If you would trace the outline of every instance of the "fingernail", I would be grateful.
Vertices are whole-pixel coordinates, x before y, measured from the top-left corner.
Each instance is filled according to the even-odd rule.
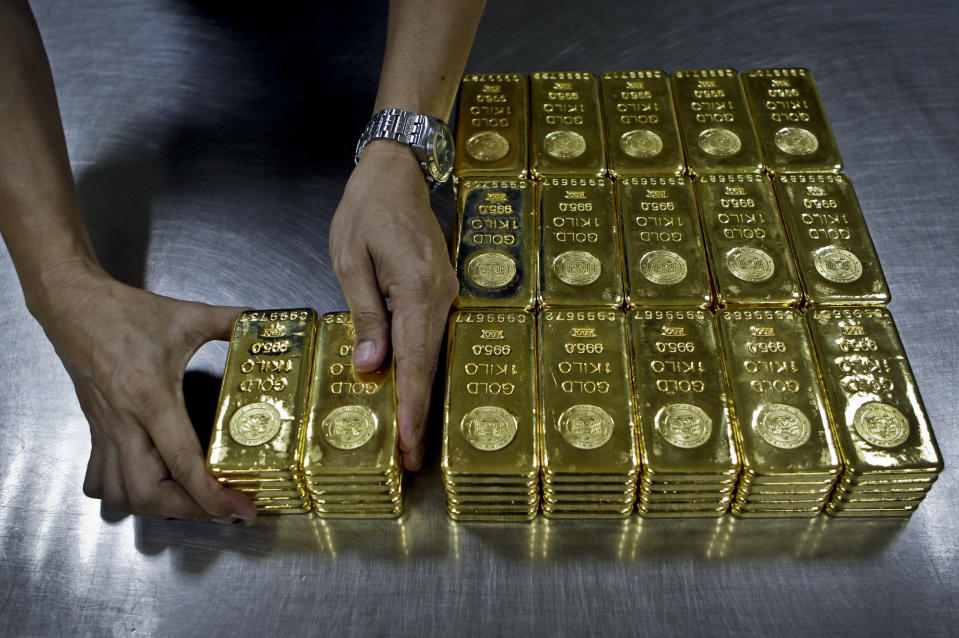
[[[211,518],[211,520],[217,523],[224,524],[233,524],[236,520],[231,516],[216,516]]]
[[[356,363],[363,366],[369,365],[370,360],[374,358],[376,354],[376,347],[374,343],[369,341],[364,341],[359,344],[356,349]]]

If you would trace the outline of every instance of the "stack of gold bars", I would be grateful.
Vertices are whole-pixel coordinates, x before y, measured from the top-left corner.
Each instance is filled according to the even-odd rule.
[[[459,363],[449,366],[446,395],[442,466],[449,516],[456,520],[529,520],[536,516],[539,503],[539,470],[536,398],[535,321],[532,315],[523,311],[459,311],[449,321],[448,358]]]
[[[219,481],[250,496],[262,513],[294,513],[311,511],[324,518],[378,518],[399,516],[403,510],[402,477],[398,446],[392,366],[358,379],[351,366],[354,331],[349,313],[328,313],[318,320],[315,311],[309,309],[246,311],[236,318],[208,458],[208,468]]]
[[[788,68],[737,72],[731,69],[609,72],[599,78],[585,71],[466,75],[460,88],[454,181],[457,188],[458,234],[453,257],[460,282],[459,315],[498,317],[525,311],[536,326],[538,375],[524,370],[530,358],[526,349],[503,349],[491,360],[481,334],[450,334],[448,398],[444,434],[444,461],[450,513],[456,518],[466,493],[453,478],[457,462],[473,476],[509,475],[502,464],[514,442],[490,453],[459,457],[467,410],[498,415],[490,423],[537,421],[542,511],[552,517],[626,516],[634,505],[642,516],[719,516],[729,509],[738,516],[814,516],[823,510],[842,516],[909,516],[942,469],[942,461],[894,327],[885,309],[890,294],[864,220],[809,70]],[[526,478],[536,465],[520,455],[515,478]],[[530,382],[538,384],[538,411],[527,407]]]

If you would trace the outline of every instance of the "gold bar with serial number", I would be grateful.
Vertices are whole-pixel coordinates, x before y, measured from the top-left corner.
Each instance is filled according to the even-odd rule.
[[[671,79],[673,93],[687,165],[691,174],[696,175],[712,173],[760,173],[763,169],[763,160],[738,73],[732,69],[700,69],[673,72]]]
[[[802,300],[802,288],[783,222],[779,212],[772,185],[766,176],[746,174],[702,175],[696,184],[718,306],[798,306]]]
[[[320,318],[316,355],[313,368],[313,387],[310,400],[309,422],[306,433],[303,473],[315,491],[321,491],[316,482],[325,482],[325,476],[354,478],[358,481],[394,477],[400,470],[395,404],[393,367],[391,363],[373,374],[355,375],[351,364],[355,332],[350,312],[330,312]]]
[[[516,483],[524,494],[530,491],[529,479],[538,474],[537,430],[535,317],[524,311],[458,311],[449,320],[449,344],[442,454],[442,470],[447,479],[454,480],[461,476],[480,477],[500,477],[501,484]]]
[[[542,451],[541,467],[546,476],[584,477],[593,482],[618,480],[627,487],[634,485],[639,468],[638,449],[633,417],[624,313],[613,309],[582,308],[547,310],[539,316],[539,334],[540,396]]]
[[[458,190],[458,236],[453,258],[460,286],[455,305],[460,308],[509,308],[532,309],[536,303],[538,252],[538,237],[533,183],[523,179],[495,178],[468,178],[461,181]]]
[[[719,482],[736,476],[740,468],[734,437],[730,398],[723,370],[718,334],[712,313],[704,309],[640,308],[630,312],[630,327],[635,400],[639,417],[639,440],[644,476],[656,476],[658,481],[669,475],[696,475]]]
[[[691,180],[683,176],[653,177],[624,177],[617,181],[617,199],[623,226],[624,259],[627,278],[627,303],[632,306],[686,306],[711,307],[713,299],[708,266],[695,194]]]
[[[798,266],[807,304],[811,306],[852,305],[886,305],[890,300],[890,293],[873,243],[851,182],[846,176],[835,174],[800,174],[790,173],[772,177],[789,237]]]
[[[812,74],[809,70],[800,68],[752,69],[743,74],[743,83],[747,100],[758,135],[766,166],[771,173],[794,172],[838,172],[842,170],[842,163],[837,144],[830,126]]]
[[[296,485],[302,442],[302,431],[307,419],[307,401],[310,388],[316,319],[316,313],[311,308],[241,312],[236,318],[227,359],[207,461],[211,473],[224,483],[240,482],[251,488],[262,485],[262,479],[283,480],[286,485]]]
[[[466,74],[461,81],[458,111],[454,171],[455,177],[495,175],[519,179],[526,177],[528,170],[528,88],[525,76],[512,73],[500,74]]]
[[[818,358],[827,397],[836,428],[839,445],[850,481],[889,479],[899,481],[886,487],[900,490],[906,487],[928,488],[928,480],[936,478],[943,468],[943,460],[891,314],[884,308],[822,308],[808,311],[806,316]],[[909,479],[919,480],[914,484],[908,483]]]
[[[777,477],[795,482],[826,481],[825,487],[835,481],[842,467],[813,356],[812,348],[801,311],[792,309],[731,309],[718,312],[718,316],[728,381],[730,386],[736,418],[736,435],[740,447],[744,477]]]
[[[601,78],[604,120],[606,128],[607,159],[610,175],[616,178],[628,175],[682,175],[685,171],[683,149],[673,103],[668,74],[659,70],[605,72]]]
[[[540,278],[539,303],[546,307],[569,306],[620,306],[623,301],[622,255],[611,181],[600,177],[553,177],[544,179],[539,188],[539,204],[541,231],[539,271]]]
[[[603,176],[606,172],[606,160],[598,80],[591,72],[536,72],[531,75],[531,148],[530,169],[533,177],[539,179],[548,175],[580,175]]]

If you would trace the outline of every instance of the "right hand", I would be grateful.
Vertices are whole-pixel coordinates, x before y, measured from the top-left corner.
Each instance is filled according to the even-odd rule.
[[[88,264],[68,264],[45,276],[44,296],[30,308],[43,326],[74,383],[80,405],[91,427],[92,448],[83,487],[86,496],[103,500],[105,509],[145,516],[207,520],[225,523],[254,519],[257,508],[245,495],[223,487],[206,471],[203,452],[184,405],[182,382],[186,366],[195,352],[208,340],[229,339],[234,319],[241,308],[217,307],[160,296],[116,281],[99,268]]]

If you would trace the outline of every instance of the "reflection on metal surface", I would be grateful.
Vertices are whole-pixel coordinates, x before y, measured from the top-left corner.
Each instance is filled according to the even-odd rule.
[[[762,149],[766,165],[771,173],[794,172],[838,172],[843,169],[840,155],[811,71],[799,68],[756,69],[745,72],[742,79],[747,99]]]
[[[530,167],[532,175],[537,178],[550,175],[570,175],[603,176],[607,171],[602,119],[599,100],[599,81],[593,74],[588,72],[535,72],[530,77],[531,140]]]
[[[791,174],[775,176],[773,182],[780,203],[782,214],[797,263],[807,303],[812,306],[855,305],[885,305],[890,301],[890,295],[880,263],[851,181],[843,175],[821,174]]]
[[[761,175],[703,175],[696,183],[709,258],[719,307],[734,306],[797,306],[802,300],[802,288],[772,187],[768,177]]]
[[[491,175],[505,176],[511,178],[523,178],[527,175],[528,97],[527,79],[523,75],[511,73],[501,74],[469,74],[463,77],[461,84],[458,112],[454,173],[457,177]]]

